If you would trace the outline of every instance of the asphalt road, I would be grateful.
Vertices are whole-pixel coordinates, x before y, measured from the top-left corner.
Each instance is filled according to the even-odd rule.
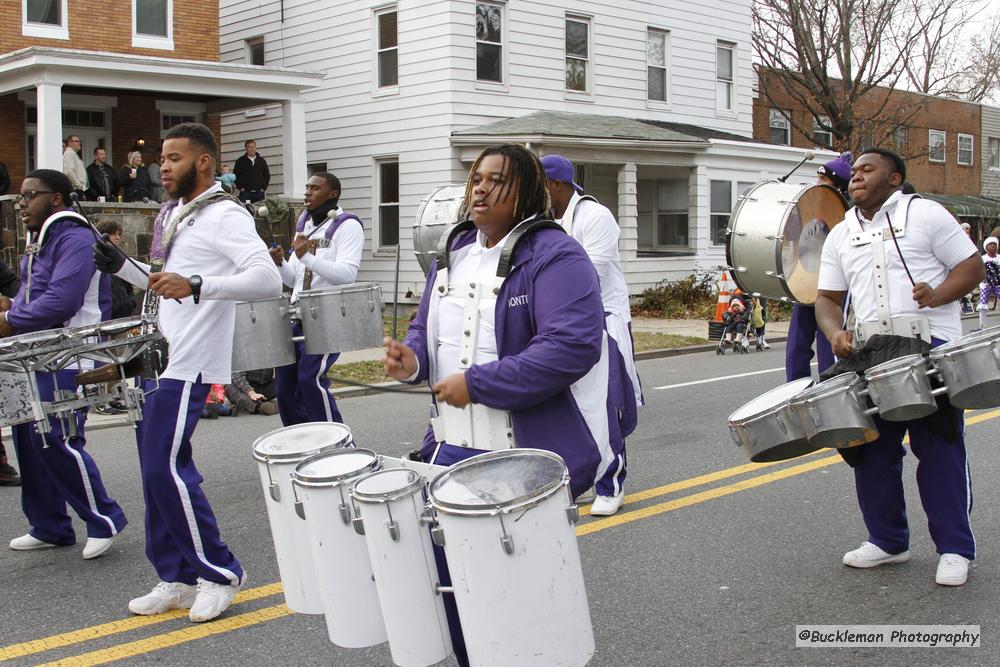
[[[861,571],[843,567],[840,556],[865,540],[849,468],[827,451],[770,466],[751,465],[729,437],[725,417],[744,402],[783,382],[783,346],[744,356],[704,353],[639,363],[648,403],[630,443],[629,503],[616,518],[581,520],[578,533],[597,647],[592,665],[715,665],[1000,664],[997,618],[1000,465],[993,449],[1000,438],[1000,410],[967,413],[967,438],[976,504],[972,518],[980,550],[967,585],[948,589],[933,583],[937,559],[915,489],[913,456],[906,456],[905,476],[912,531],[910,563]],[[202,422],[195,433],[196,458],[226,540],[252,577],[245,591],[222,619],[196,626],[179,614],[153,619],[129,616],[127,600],[148,590],[157,580],[144,555],[143,506],[131,429],[116,428],[92,432],[88,445],[111,491],[132,521],[107,556],[83,562],[79,546],[28,553],[0,550],[0,658],[12,664],[99,664],[282,665],[391,665],[387,646],[345,650],[329,644],[322,617],[291,614],[284,608],[257,470],[249,452],[254,438],[281,425],[276,417],[246,416]],[[981,625],[983,636],[980,648],[795,648],[796,624]],[[426,397],[390,394],[342,400],[341,408],[359,443],[388,455],[401,455],[419,441],[425,424]],[[0,524],[4,541],[25,531],[17,489],[0,488]]]

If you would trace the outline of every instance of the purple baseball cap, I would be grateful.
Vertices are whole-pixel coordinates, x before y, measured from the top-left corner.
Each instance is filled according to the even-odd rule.
[[[569,184],[579,193],[583,193],[583,188],[574,181],[575,175],[575,170],[572,162],[563,156],[553,154],[544,156],[540,160],[545,172],[546,177],[551,180],[558,181]]]

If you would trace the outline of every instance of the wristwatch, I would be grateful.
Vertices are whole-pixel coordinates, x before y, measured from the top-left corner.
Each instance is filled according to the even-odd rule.
[[[188,278],[189,285],[191,289],[194,303],[198,304],[200,300],[200,294],[203,281],[200,275],[193,275]]]

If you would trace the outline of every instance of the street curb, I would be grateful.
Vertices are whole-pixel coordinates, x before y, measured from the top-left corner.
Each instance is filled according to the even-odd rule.
[[[635,358],[637,361],[642,360],[662,358],[691,354],[715,350],[718,346],[718,343],[711,343],[686,346],[675,348],[669,348],[635,353]],[[781,336],[773,337],[767,336],[768,342],[785,342],[788,336]]]

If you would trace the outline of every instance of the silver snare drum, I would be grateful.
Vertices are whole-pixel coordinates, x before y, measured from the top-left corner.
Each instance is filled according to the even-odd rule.
[[[295,351],[292,339],[288,296],[284,296],[274,298],[254,301],[236,303],[234,337],[232,359],[232,371],[237,372],[283,366],[295,363]]]
[[[927,358],[920,354],[913,354],[890,360],[870,368],[865,374],[869,396],[877,408],[881,418],[890,421],[907,421],[928,416],[938,409],[935,397],[945,392],[944,388],[932,389],[929,378],[931,371]]]
[[[879,434],[872,418],[877,409],[868,407],[862,378],[854,372],[843,373],[811,387],[790,401],[790,406],[799,416],[810,443],[818,447],[845,448],[866,444],[877,439]]]
[[[940,374],[947,387],[947,393],[953,406],[964,409],[980,409],[1000,406],[1000,333],[985,331],[971,334],[933,349],[930,353],[930,359]]]
[[[418,209],[413,228],[413,245],[416,257],[425,275],[428,273],[435,260],[440,238],[447,229],[462,219],[463,212],[461,207],[465,192],[465,184],[438,186],[427,198],[422,201]]]
[[[380,286],[374,283],[357,283],[341,286],[299,292],[298,306],[305,342],[305,351],[309,354],[324,354],[371,348],[381,346],[383,337],[382,312],[382,300]]]
[[[798,415],[788,407],[790,400],[800,394],[812,384],[812,378],[802,378],[777,387],[743,405],[729,416],[728,423],[733,438],[749,455],[751,462],[765,462],[789,459],[816,451],[819,447],[809,442]]]

